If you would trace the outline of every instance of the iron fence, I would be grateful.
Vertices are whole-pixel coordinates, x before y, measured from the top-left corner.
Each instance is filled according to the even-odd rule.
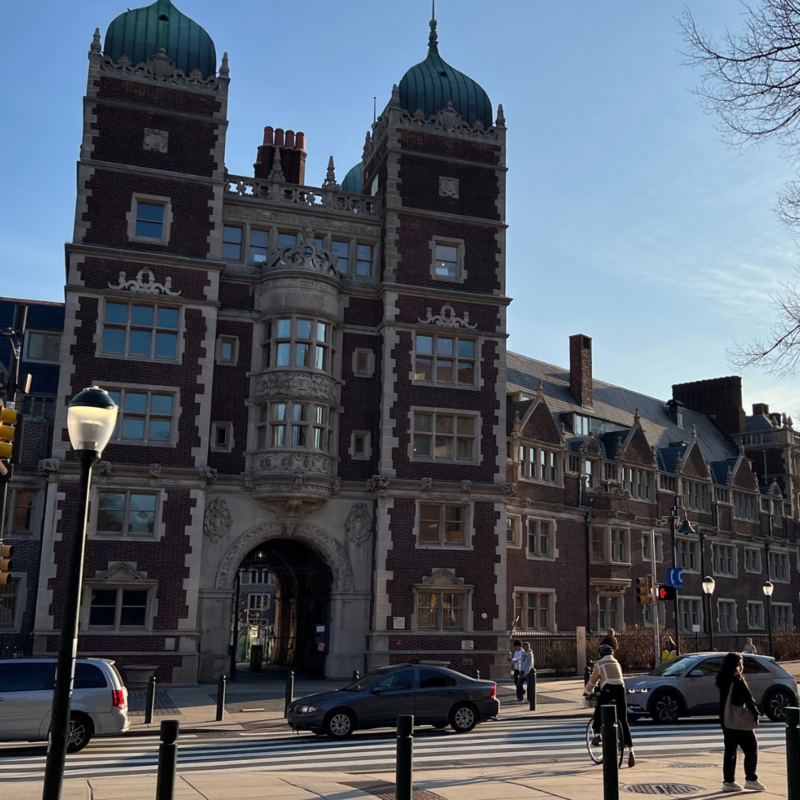
[[[513,639],[529,642],[533,655],[534,666],[537,670],[548,669],[555,671],[559,675],[574,673],[576,668],[577,656],[577,632],[517,632],[513,634]]]
[[[33,636],[28,634],[0,634],[0,659],[26,658],[32,656],[33,646]]]

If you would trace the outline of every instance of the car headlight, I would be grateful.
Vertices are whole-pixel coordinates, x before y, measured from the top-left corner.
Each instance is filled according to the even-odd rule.
[[[644,694],[649,692],[649,688],[630,688],[626,691],[630,694]]]
[[[296,708],[296,712],[301,714],[310,713],[315,713],[320,711],[320,707],[313,705],[302,705],[297,707]]]

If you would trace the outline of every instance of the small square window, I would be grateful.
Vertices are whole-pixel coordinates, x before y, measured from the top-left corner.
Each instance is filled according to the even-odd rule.
[[[374,355],[371,350],[364,348],[354,350],[352,368],[355,375],[361,377],[371,377],[374,373]]]
[[[212,450],[219,452],[231,452],[233,443],[233,434],[232,423],[228,422],[212,422],[211,443]]]
[[[217,363],[221,365],[226,365],[231,366],[237,364],[238,354],[238,337],[222,336],[218,339],[217,346]]]
[[[231,226],[224,226],[223,231],[223,249],[222,253],[224,259],[241,260],[242,252],[242,228]]]
[[[436,245],[435,252],[436,263],[435,272],[436,276],[441,277],[455,278],[457,276],[458,260],[458,251],[457,247],[448,245]]]
[[[136,212],[135,235],[139,237],[163,240],[165,216],[165,205],[140,200],[136,202]]]

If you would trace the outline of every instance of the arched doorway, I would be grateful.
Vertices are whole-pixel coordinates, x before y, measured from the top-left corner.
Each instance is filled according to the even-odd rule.
[[[325,561],[314,548],[300,540],[276,537],[262,542],[247,553],[240,563],[237,572],[232,630],[235,658],[240,662],[249,658],[253,643],[262,647],[266,663],[282,665],[314,675],[324,675],[330,637],[332,573]],[[252,601],[263,597],[261,603]]]

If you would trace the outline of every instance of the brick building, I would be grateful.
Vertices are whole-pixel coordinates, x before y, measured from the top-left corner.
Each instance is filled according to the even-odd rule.
[[[63,573],[78,500],[77,471],[66,431],[66,401],[86,385],[100,384],[117,398],[121,418],[93,482],[79,650],[130,664],[153,664],[164,682],[191,682],[227,671],[234,609],[249,576],[269,572],[274,583],[274,660],[340,677],[369,666],[420,658],[449,661],[454,667],[505,673],[509,628],[536,631],[637,623],[630,583],[641,568],[640,532],[655,526],[669,556],[665,516],[678,501],[703,536],[678,548],[690,571],[683,608],[692,617],[699,546],[720,574],[718,597],[736,608],[741,629],[772,562],[786,579],[774,591],[783,623],[792,624],[798,584],[796,537],[798,458],[792,424],[762,410],[745,420],[737,379],[676,386],[670,405],[592,380],[590,338],[572,337],[567,371],[506,352],[505,233],[505,119],[478,84],[442,60],[432,21],[427,58],[404,74],[366,137],[362,161],[338,184],[332,161],[320,187],[307,185],[305,134],[270,126],[255,149],[254,176],[231,176],[224,166],[229,68],[206,32],[166,0],[121,15],[91,44],[73,240],[67,246],[66,311],[52,459],[45,463],[48,485],[35,634],[37,653],[55,651],[64,594]],[[749,458],[764,449],[767,473],[755,477]]]

